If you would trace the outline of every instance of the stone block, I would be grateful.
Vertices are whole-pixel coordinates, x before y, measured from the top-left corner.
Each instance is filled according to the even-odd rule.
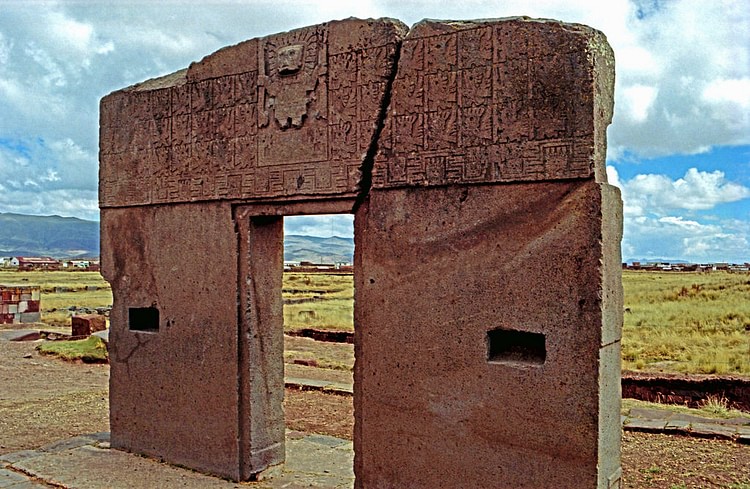
[[[104,207],[237,199],[272,200],[326,198],[344,195],[354,197],[363,188],[362,171],[366,156],[372,152],[388,85],[394,73],[399,42],[408,29],[399,21],[391,19],[345,19],[250,40],[219,50],[185,70],[117,91],[102,99],[100,122],[100,204]]]
[[[112,286],[115,299],[110,318],[110,422],[112,447],[161,458],[171,463],[238,480],[240,476],[238,375],[241,369],[238,360],[239,329],[238,325],[237,254],[238,241],[228,204],[198,204],[102,210],[102,273]]]
[[[611,248],[602,241],[602,200],[606,198],[606,186],[591,180],[523,184],[372,191],[355,216],[355,399],[355,469],[358,487],[485,487],[489,480],[497,487],[607,487],[605,481],[619,469],[619,341],[600,351],[603,315],[603,253]]]
[[[414,26],[403,41],[398,72],[393,84],[390,103],[373,169],[373,187],[382,188],[446,185],[468,183],[534,181],[585,178],[606,182],[605,160],[606,128],[612,118],[614,75],[614,58],[603,34],[585,26],[523,18],[511,18],[495,21],[423,21]]]
[[[422,21],[408,32],[403,24],[391,19],[335,21],[251,40],[217,51],[182,71],[111,93],[101,102],[100,183],[103,274],[112,286],[110,361],[111,445],[235,480],[270,476],[284,459],[283,392],[283,323],[281,286],[284,215],[347,212],[355,213],[355,487],[592,487],[612,489],[620,486],[620,338],[622,326],[621,256],[622,210],[619,191],[605,183],[605,134],[612,116],[613,56],[602,34],[585,26],[521,18],[488,21]]]
[[[95,332],[106,330],[106,319],[103,315],[93,314],[87,314],[83,315],[71,316],[71,336],[89,336]]]

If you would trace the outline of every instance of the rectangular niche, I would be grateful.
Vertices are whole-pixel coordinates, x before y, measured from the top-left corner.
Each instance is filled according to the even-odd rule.
[[[543,365],[546,359],[546,339],[544,334],[513,330],[503,329],[496,329],[487,332],[488,360],[490,362],[531,365]]]
[[[141,308],[128,308],[128,324],[129,330],[133,331],[154,333],[158,333],[159,329],[159,310],[154,307],[145,307]]]

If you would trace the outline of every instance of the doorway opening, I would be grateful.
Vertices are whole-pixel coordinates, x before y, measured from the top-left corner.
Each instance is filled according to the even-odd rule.
[[[352,451],[353,426],[354,422],[353,402],[354,332],[354,248],[353,215],[349,214],[284,216],[284,266],[281,292],[283,307],[285,387],[284,407],[287,430],[308,434],[307,439],[319,443],[331,451],[329,456],[321,457],[321,470],[339,471],[342,464],[348,463],[348,469],[353,477]],[[287,463],[294,463],[294,452],[287,441]],[[327,467],[331,463],[338,467]]]

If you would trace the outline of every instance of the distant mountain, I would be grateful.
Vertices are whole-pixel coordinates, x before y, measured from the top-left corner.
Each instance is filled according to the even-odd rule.
[[[0,213],[0,256],[49,256],[57,258],[98,257],[100,252],[99,231],[99,223],[70,217],[50,216],[37,216],[8,213]],[[353,262],[354,238],[286,235],[284,245],[284,261],[307,261],[319,263]]]
[[[8,213],[0,213],[0,256],[50,256],[56,258],[99,257],[99,223],[70,217],[50,216],[37,216]]]
[[[284,242],[284,260],[297,262],[304,261],[319,263],[353,262],[354,242],[353,238],[334,237],[323,237],[292,235],[286,235]]]

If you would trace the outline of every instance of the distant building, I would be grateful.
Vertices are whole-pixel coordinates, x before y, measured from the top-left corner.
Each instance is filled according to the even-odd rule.
[[[633,270],[676,272],[707,272],[718,271],[741,272],[750,272],[750,263],[737,264],[724,262],[708,263],[689,263],[681,262],[672,264],[667,262],[649,262],[645,263],[634,261],[629,265],[623,262],[622,269]]]
[[[28,271],[33,270],[60,270],[61,266],[60,262],[50,257],[15,257],[11,260],[12,266],[16,266],[20,270]]]
[[[324,273],[345,274],[353,272],[353,267],[349,264],[345,262],[333,263],[315,263],[308,261],[302,261],[298,263],[292,262],[285,262],[284,267],[284,271],[290,272],[309,273]]]

